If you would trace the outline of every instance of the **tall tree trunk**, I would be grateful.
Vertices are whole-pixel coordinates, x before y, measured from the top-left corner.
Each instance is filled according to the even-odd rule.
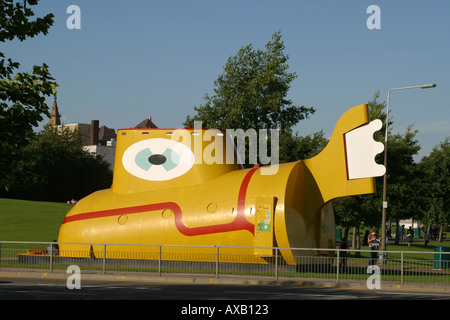
[[[353,229],[352,244],[352,249],[360,250],[360,239],[359,230],[359,226],[355,226]],[[355,256],[358,257],[360,256],[360,252],[355,252]]]
[[[399,228],[400,227],[399,224],[400,222],[398,218],[395,219],[396,223],[395,238],[395,244],[398,245],[399,245],[400,241],[401,235]]]
[[[349,228],[350,227],[346,227],[344,233],[344,235],[343,240],[344,238],[348,240]]]

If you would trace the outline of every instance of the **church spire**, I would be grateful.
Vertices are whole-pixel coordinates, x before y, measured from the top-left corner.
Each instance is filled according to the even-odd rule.
[[[51,112],[50,119],[48,124],[54,126],[61,125],[61,123],[60,119],[61,115],[59,113],[57,103],[57,98],[55,93],[54,98],[54,100],[53,107]]]

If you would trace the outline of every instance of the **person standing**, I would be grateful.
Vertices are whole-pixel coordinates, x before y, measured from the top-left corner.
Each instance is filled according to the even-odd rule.
[[[407,239],[408,247],[410,247],[413,241],[413,233],[411,229],[408,230]]]
[[[380,243],[381,237],[378,236],[378,229],[375,227],[373,227],[372,232],[368,237],[368,241],[370,253],[369,262],[369,266],[374,265],[376,264],[377,256],[377,251],[379,247]]]
[[[346,273],[347,267],[348,252],[345,250],[348,249],[347,238],[344,237],[340,245],[340,249],[345,251],[340,251],[339,253],[341,258],[340,261],[340,272],[345,273]]]

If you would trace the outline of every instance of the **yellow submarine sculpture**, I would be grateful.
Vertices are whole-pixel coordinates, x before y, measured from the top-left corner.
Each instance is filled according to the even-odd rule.
[[[273,247],[279,247],[283,259],[289,264],[295,264],[295,252],[291,248],[335,248],[335,230],[334,215],[330,200],[335,198],[374,192],[374,177],[384,175],[385,167],[374,162],[375,155],[383,151],[383,143],[373,141],[373,133],[381,128],[382,124],[379,119],[369,122],[367,104],[352,107],[340,118],[327,145],[321,153],[310,159],[276,165],[244,169],[237,163],[205,163],[197,160],[213,142],[227,139],[227,135],[218,130],[183,129],[184,134],[174,139],[175,129],[118,129],[113,182],[111,189],[98,191],[80,200],[67,214],[61,226],[58,239],[61,256],[103,257],[102,244],[130,244],[126,246],[108,246],[109,257],[157,259],[158,247],[149,245],[166,245],[164,252],[185,253],[182,258],[171,257],[166,259],[208,260],[209,253],[215,254],[214,246],[227,246],[221,249],[224,261],[243,262],[243,254],[252,258],[245,262],[264,262],[274,255]],[[268,168],[276,169],[270,174],[261,171]],[[197,143],[201,137],[201,149]],[[302,252],[307,255],[318,253]]]

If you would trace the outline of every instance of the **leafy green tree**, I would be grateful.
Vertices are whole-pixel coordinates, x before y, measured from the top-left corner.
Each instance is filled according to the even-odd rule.
[[[308,159],[316,155],[322,151],[326,145],[328,141],[325,137],[323,130],[310,135],[304,136],[300,136],[298,132],[293,135],[290,130],[283,133],[280,137],[280,143],[279,152],[280,163],[291,162],[300,160],[304,159]]]
[[[8,176],[12,165],[21,156],[19,151],[22,147],[27,145],[34,136],[33,128],[38,126],[39,121],[43,120],[43,115],[48,115],[48,106],[45,101],[45,97],[55,93],[56,83],[49,73],[48,67],[45,63],[41,66],[34,66],[32,72],[17,72],[21,64],[5,57],[4,53],[0,52],[0,134],[2,138],[0,142],[0,188],[7,188],[11,180]],[[47,14],[43,18],[31,19],[34,15],[31,6],[37,5],[38,0],[19,1],[3,0],[0,4],[0,42],[12,41],[16,39],[22,41],[40,34],[46,35],[53,22],[53,14]]]
[[[382,186],[382,179],[378,181],[378,178],[376,182],[377,191],[375,195],[364,195],[341,198],[333,200],[333,206],[335,210],[337,224],[338,224],[346,228],[346,233],[348,233],[348,229],[352,227],[358,227],[362,224],[367,226],[378,225],[381,220],[381,215],[379,216],[381,205],[381,189],[378,187]],[[377,91],[368,103],[369,113],[369,120],[380,119],[383,123],[383,127],[379,131],[375,132],[374,137],[376,141],[384,142],[384,135],[386,115],[383,111],[387,105],[383,102],[379,102],[378,99],[380,95],[379,91]],[[377,163],[383,163],[383,158],[380,153],[376,158]]]
[[[280,135],[289,136],[291,128],[301,120],[314,113],[315,109],[302,106],[295,106],[287,96],[290,84],[298,75],[288,72],[288,57],[284,52],[285,48],[280,31],[272,34],[272,39],[265,46],[265,50],[254,50],[251,44],[241,48],[236,55],[229,58],[222,73],[215,82],[214,95],[210,97],[207,93],[204,98],[206,104],[194,107],[196,115],[187,117],[184,126],[194,126],[194,121],[202,121],[202,127],[222,129],[241,129],[245,130],[252,129],[279,129]]]
[[[28,146],[24,148],[22,160],[17,161],[14,169],[11,174],[14,181],[8,194],[9,197],[33,200],[58,201],[67,201],[73,198],[79,199],[95,191],[110,187],[112,182],[112,173],[107,162],[103,161],[99,156],[94,157],[83,149],[82,137],[77,132],[73,132],[66,128],[59,128],[51,126],[46,126],[45,130],[38,134],[37,138]]]
[[[387,171],[387,199],[388,203],[387,218],[397,220],[414,217],[417,218],[419,213],[418,207],[416,181],[416,174],[417,166],[414,162],[413,156],[421,149],[415,137],[417,131],[415,131],[410,126],[404,134],[393,134],[389,133],[388,138]],[[378,177],[376,180],[376,192],[373,194],[342,198],[333,200],[333,205],[335,209],[337,223],[347,228],[354,227],[358,227],[362,224],[368,227],[381,225],[382,199],[383,177]],[[385,125],[386,115],[383,111],[386,105],[384,102],[378,102],[379,94],[377,90],[372,100],[368,102],[369,108],[369,120],[380,119]],[[383,128],[374,134],[374,140],[384,142],[385,126],[383,124]],[[376,157],[376,163],[383,163],[383,152]],[[389,125],[392,129],[392,120],[389,118]]]
[[[441,225],[440,238],[442,235],[442,226],[446,226],[450,224],[450,188],[449,184],[450,178],[450,137],[447,137],[446,140],[434,148],[430,155],[422,159],[420,165],[420,189],[422,209],[424,216],[424,222],[430,225]]]
[[[417,201],[418,197],[416,185],[417,181],[417,165],[414,161],[413,157],[417,154],[420,149],[418,142],[415,137],[417,131],[409,127],[404,135],[396,134],[388,138],[388,146],[387,187],[387,200],[388,204],[387,215],[387,219],[394,219],[398,224],[401,219],[415,218],[417,220],[420,216],[420,202]]]

